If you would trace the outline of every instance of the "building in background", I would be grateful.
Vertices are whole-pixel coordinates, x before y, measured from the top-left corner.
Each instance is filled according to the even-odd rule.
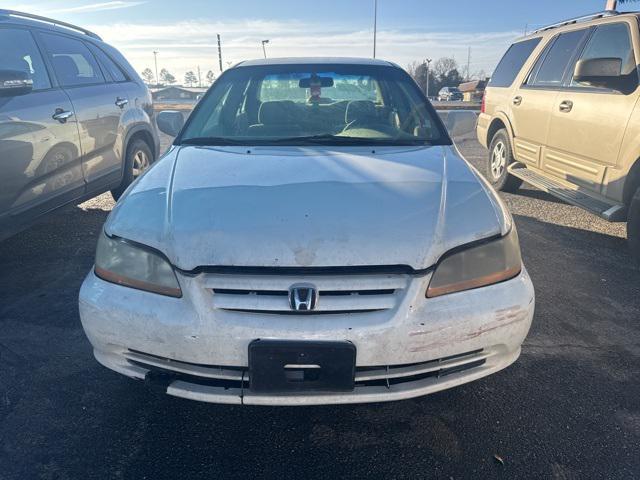
[[[191,103],[195,104],[204,94],[208,89],[204,87],[193,87],[171,86],[156,89],[155,88],[151,89],[153,99],[154,103]]]
[[[484,80],[477,80],[461,83],[458,88],[462,92],[463,96],[463,101],[468,102],[472,102],[481,101],[483,94],[488,82],[488,78]]]

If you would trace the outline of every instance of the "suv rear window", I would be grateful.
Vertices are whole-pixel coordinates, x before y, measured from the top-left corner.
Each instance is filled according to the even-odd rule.
[[[493,87],[508,87],[512,85],[516,77],[526,61],[539,43],[542,38],[535,38],[513,44],[507,51],[496,68],[490,81],[489,85]]]
[[[123,82],[127,81],[127,77],[124,74],[119,66],[105,53],[99,48],[92,45],[91,44],[90,48],[92,52],[98,60],[99,64],[109,77],[115,82]]]

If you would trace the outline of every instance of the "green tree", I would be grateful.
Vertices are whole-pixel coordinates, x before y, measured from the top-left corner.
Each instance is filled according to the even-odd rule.
[[[427,78],[427,64],[424,62],[417,62],[415,61],[407,66],[407,71],[414,79],[419,86],[422,91],[426,94],[427,90],[426,88]],[[435,77],[432,69],[429,69],[429,95],[432,96],[438,93],[435,90]]]
[[[185,75],[184,80],[186,85],[191,86],[193,86],[193,84],[198,82],[198,78],[197,77],[193,71],[187,71]]]
[[[216,78],[214,72],[211,70],[209,70],[206,75],[206,80],[208,84],[212,84],[215,80]]]
[[[167,84],[172,84],[176,83],[176,80],[174,76],[167,70],[163,68],[160,73],[159,76],[161,81]]]
[[[145,68],[141,73],[141,75],[144,80],[147,84],[151,84],[155,83],[155,78],[153,73],[151,69],[149,68]]]

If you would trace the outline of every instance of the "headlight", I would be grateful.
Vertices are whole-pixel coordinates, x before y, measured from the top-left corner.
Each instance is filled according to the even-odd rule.
[[[486,242],[460,250],[456,249],[448,253],[439,261],[433,274],[426,294],[429,298],[490,285],[510,279],[518,275],[521,271],[521,259],[518,236],[514,225],[508,234],[498,239]]]
[[[169,263],[160,253],[148,248],[128,242],[119,238],[109,238],[103,231],[98,241],[95,265],[95,274],[100,278],[106,281],[133,288],[173,297],[181,297],[182,293],[173,269]]]

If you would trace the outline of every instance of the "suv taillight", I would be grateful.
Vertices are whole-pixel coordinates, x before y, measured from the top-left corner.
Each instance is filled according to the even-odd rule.
[[[481,113],[485,113],[486,105],[485,106],[486,96],[486,89],[485,92],[483,94],[481,104],[481,110],[480,108]]]

